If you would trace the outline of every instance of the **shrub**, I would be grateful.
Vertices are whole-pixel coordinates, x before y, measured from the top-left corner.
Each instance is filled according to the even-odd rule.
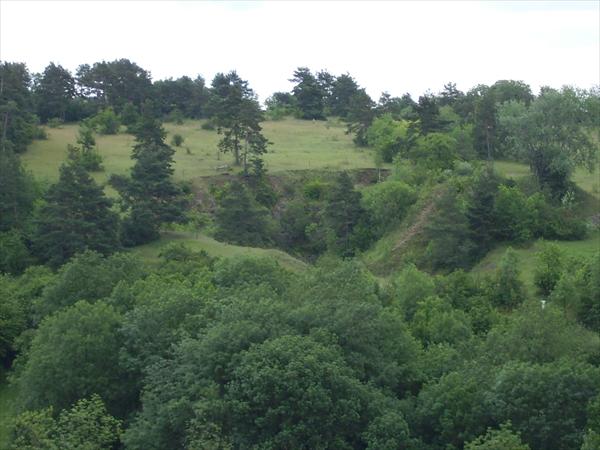
[[[211,131],[216,129],[215,125],[214,124],[211,120],[208,120],[201,124],[201,129]]]
[[[49,128],[58,128],[62,127],[63,123],[64,123],[62,119],[58,118],[52,118],[48,120],[47,124]]]
[[[318,180],[312,180],[308,182],[304,185],[303,191],[304,197],[310,200],[320,200],[324,199],[326,194],[329,189],[329,184],[317,179]]]
[[[118,116],[114,113],[113,109],[109,107],[103,110],[91,119],[91,125],[96,129],[98,133],[102,134],[109,135],[117,134],[119,130],[120,125]]]
[[[391,229],[405,217],[408,207],[416,201],[417,197],[415,190],[406,184],[400,181],[389,181],[377,184],[366,189],[363,194],[363,206],[367,212],[374,228],[373,232],[379,237]]]
[[[180,147],[183,143],[184,142],[184,138],[179,134],[174,134],[171,140],[171,144],[176,147]]]

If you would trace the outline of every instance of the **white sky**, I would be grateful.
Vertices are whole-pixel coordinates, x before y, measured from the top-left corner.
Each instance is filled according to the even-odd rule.
[[[0,60],[26,62],[31,72],[39,72],[51,61],[74,71],[79,64],[127,57],[152,73],[153,79],[201,74],[209,84],[215,73],[236,69],[263,100],[274,91],[291,89],[289,79],[297,66],[307,66],[314,70],[327,69],[335,76],[348,71],[376,101],[383,90],[398,96],[408,91],[415,97],[429,89],[436,93],[450,80],[464,91],[479,83],[490,84],[499,79],[517,79],[529,83],[535,92],[543,85],[558,87],[569,84],[585,88],[600,84],[600,1],[568,2],[418,2],[267,1],[263,2],[153,1],[42,1],[0,1]]]

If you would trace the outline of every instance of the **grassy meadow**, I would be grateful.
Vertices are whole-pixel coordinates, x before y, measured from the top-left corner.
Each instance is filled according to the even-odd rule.
[[[519,259],[519,268],[521,279],[530,293],[535,293],[534,278],[534,271],[536,260],[535,254],[538,252],[543,244],[543,240],[538,240],[523,247],[512,246],[516,253]],[[600,231],[595,231],[589,235],[587,239],[578,241],[549,241],[557,244],[567,257],[580,258],[587,258],[591,257],[600,250]],[[502,244],[491,251],[481,260],[473,270],[475,273],[484,273],[494,270],[497,266],[510,244]]]
[[[318,169],[342,170],[349,169],[370,168],[374,166],[372,150],[355,147],[351,136],[345,133],[345,125],[336,120],[318,121],[308,121],[288,118],[280,121],[268,121],[263,123],[264,134],[272,144],[264,158],[268,170],[272,173],[280,171]],[[219,136],[215,131],[201,129],[202,121],[187,120],[181,125],[170,123],[165,124],[168,143],[174,134],[180,134],[185,140],[181,148],[174,147],[176,151],[174,158],[175,178],[179,180],[192,180],[196,178],[216,175],[220,173],[216,168],[233,162],[231,154],[218,154],[217,147]],[[78,125],[68,124],[58,128],[47,128],[48,139],[35,141],[24,154],[22,159],[30,170],[38,177],[52,182],[58,178],[58,168],[66,156],[68,144],[75,144]],[[110,174],[126,174],[132,163],[130,156],[134,140],[132,135],[124,133],[116,135],[96,136],[98,152],[103,156],[104,172],[95,174],[96,181],[103,183]]]

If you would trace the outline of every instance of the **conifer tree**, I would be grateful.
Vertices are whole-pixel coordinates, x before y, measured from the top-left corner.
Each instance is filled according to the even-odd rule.
[[[111,210],[112,201],[105,196],[102,187],[98,186],[78,159],[71,159],[60,167],[60,180],[48,190],[45,204],[40,208],[35,222],[37,226],[33,239],[34,250],[40,258],[53,266],[60,266],[75,254],[90,249],[106,255],[111,253],[119,248],[118,235],[118,215]]]
[[[36,196],[34,184],[32,177],[26,172],[21,164],[19,157],[8,146],[5,148],[0,148],[0,232],[6,231],[12,228],[17,228],[22,229],[25,220],[29,215],[33,207],[33,202]]]
[[[125,245],[137,245],[157,239],[159,235],[159,228],[162,223],[183,221],[185,201],[180,188],[173,182],[172,176],[174,171],[172,167],[174,150],[164,142],[166,134],[160,122],[155,118],[149,105],[145,105],[144,112],[136,130],[136,141],[131,156],[135,163],[131,171],[131,176],[128,180],[121,177],[113,177],[111,181],[121,195],[125,209],[129,211],[129,217],[124,221],[123,230],[123,241]]]
[[[218,208],[216,214],[216,220],[218,227],[217,238],[241,245],[260,245],[269,239],[265,238],[267,225],[265,215],[267,210],[257,205],[247,188],[239,181],[235,180],[227,185],[224,190],[217,195]]]
[[[326,225],[330,228],[332,236],[330,244],[336,252],[344,256],[352,256],[354,252],[354,248],[352,240],[352,234],[354,229],[358,224],[364,212],[360,204],[361,197],[361,193],[355,190],[349,176],[346,172],[342,172],[338,177],[335,184],[332,186],[325,210]]]
[[[236,166],[243,165],[244,175],[248,175],[248,165],[253,159],[260,158],[267,150],[268,141],[262,134],[260,123],[263,119],[261,110],[254,93],[249,87],[247,81],[241,79],[236,72],[232,71],[226,75],[217,73],[212,83],[213,89],[212,107],[214,114],[214,120],[218,128],[217,132],[223,136],[218,146],[221,151],[233,153]]]

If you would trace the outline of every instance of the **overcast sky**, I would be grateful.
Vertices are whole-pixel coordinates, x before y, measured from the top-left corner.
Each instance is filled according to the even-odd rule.
[[[543,85],[558,87],[567,84],[587,88],[600,83],[600,10],[598,1],[536,2],[412,2],[272,1],[258,2],[92,1],[44,2],[0,0],[0,60],[26,62],[31,72],[39,72],[51,61],[74,71],[79,64],[127,57],[152,73],[153,79],[200,74],[210,82],[215,73],[235,69],[263,99],[275,91],[290,89],[289,79],[297,66],[307,66],[314,70],[325,69],[334,74],[349,72],[376,100],[384,89],[394,96],[409,92],[415,97],[428,90],[438,93],[448,81],[456,82],[459,89],[466,90],[479,83],[490,84],[499,79],[524,80],[536,91]]]

